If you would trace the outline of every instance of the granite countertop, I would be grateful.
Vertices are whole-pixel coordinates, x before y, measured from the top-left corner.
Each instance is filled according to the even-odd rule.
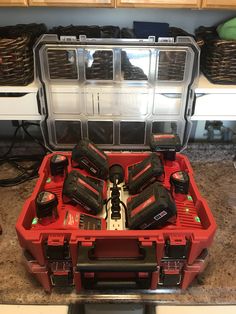
[[[137,292],[126,292],[122,291],[114,293],[99,292],[101,293],[87,292],[76,294],[74,290],[66,291],[65,289],[55,290],[50,294],[45,293],[37,281],[26,272],[23,262],[22,251],[19,245],[15,231],[15,224],[24,202],[31,195],[36,179],[11,188],[0,188],[1,197],[0,206],[0,222],[3,232],[0,238],[0,276],[1,280],[0,291],[0,303],[35,304],[66,304],[83,301],[92,302],[102,302],[106,301],[113,302],[153,302],[176,304],[192,304],[197,303],[210,304],[232,304],[236,302],[236,240],[235,236],[236,224],[236,170],[233,165],[232,158],[235,151],[235,145],[220,146],[216,145],[190,145],[186,153],[190,159],[195,175],[195,179],[202,195],[206,198],[216,220],[218,227],[213,244],[209,251],[209,264],[203,274],[198,277],[186,291],[177,291],[157,293]],[[5,164],[1,169],[1,177],[11,175],[13,171]]]

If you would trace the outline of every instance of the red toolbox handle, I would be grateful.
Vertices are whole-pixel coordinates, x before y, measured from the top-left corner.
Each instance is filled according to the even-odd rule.
[[[96,246],[89,247],[85,247],[79,244],[78,251],[78,256],[76,269],[80,272],[153,272],[157,270],[156,244],[152,244],[152,246],[146,246],[146,247],[139,245],[140,256],[132,258],[107,258],[97,259],[93,257],[93,251]]]

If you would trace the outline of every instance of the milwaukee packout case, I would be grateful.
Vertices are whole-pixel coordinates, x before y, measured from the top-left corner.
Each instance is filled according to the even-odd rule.
[[[164,38],[156,42],[154,38],[140,40],[108,39],[91,39],[81,36],[79,40],[73,37],[58,37],[54,35],[45,35],[39,41],[34,49],[36,76],[39,83],[39,108],[43,118],[41,122],[45,143],[54,152],[45,157],[39,171],[39,178],[31,196],[25,203],[16,225],[19,241],[24,251],[24,257],[27,269],[37,278],[47,292],[55,286],[75,286],[77,293],[84,289],[156,289],[168,287],[179,287],[185,289],[205,267],[207,259],[207,248],[211,245],[216,228],[212,214],[205,200],[201,197],[194,180],[192,168],[186,156],[176,151],[184,148],[187,143],[191,127],[190,119],[193,112],[194,86],[198,76],[199,50],[195,42],[189,37]],[[189,176],[189,187],[186,195],[182,197],[173,196],[176,209],[175,219],[153,229],[128,228],[123,205],[120,211],[120,219],[111,219],[110,208],[106,200],[103,210],[96,215],[91,215],[82,204],[71,204],[64,201],[62,190],[67,174],[74,170],[85,176],[90,174],[73,166],[71,149],[82,139],[88,139],[105,152],[109,166],[118,165],[124,170],[124,180],[119,186],[121,200],[126,205],[132,197],[129,193],[128,185],[130,169],[155,153],[160,159],[164,170],[160,184],[167,190],[171,190],[170,176],[175,172],[184,171]],[[57,213],[53,220],[43,224],[39,224],[37,215],[39,192],[48,191],[57,197],[56,207]],[[51,165],[52,157],[59,154],[67,158],[66,171],[60,176],[54,174]],[[111,181],[102,178],[104,199],[109,200],[111,193]],[[152,139],[164,139],[164,145],[153,145]],[[134,210],[140,211],[150,202],[150,198]],[[165,144],[170,141],[178,135],[176,144]],[[158,220],[163,216],[162,212],[153,219]]]

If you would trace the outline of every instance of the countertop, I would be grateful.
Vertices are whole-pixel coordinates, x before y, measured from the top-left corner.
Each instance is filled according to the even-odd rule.
[[[3,232],[0,238],[0,276],[1,280],[0,291],[0,303],[35,304],[66,304],[85,301],[90,302],[153,302],[173,304],[236,304],[236,240],[235,236],[236,224],[236,170],[233,165],[232,158],[236,150],[234,145],[195,145],[189,145],[186,153],[190,159],[195,175],[195,179],[201,193],[206,198],[216,220],[218,227],[213,244],[209,250],[209,263],[206,269],[186,291],[155,291],[150,293],[146,291],[136,292],[86,292],[77,295],[74,290],[56,289],[50,294],[45,293],[40,285],[26,271],[23,264],[22,251],[18,242],[15,230],[15,225],[17,218],[26,199],[32,192],[36,179],[11,188],[0,188],[1,199],[0,204],[0,222]],[[12,175],[12,170],[5,164],[1,169],[0,177]]]

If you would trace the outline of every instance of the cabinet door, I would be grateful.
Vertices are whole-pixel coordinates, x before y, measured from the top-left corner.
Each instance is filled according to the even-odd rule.
[[[202,5],[203,8],[221,8],[231,9],[236,8],[236,0],[203,0]]]
[[[32,6],[72,6],[91,7],[114,7],[115,5],[115,0],[29,0],[29,5]]]
[[[26,6],[28,5],[28,1],[26,0],[0,0],[0,6]]]
[[[201,0],[145,0],[117,0],[116,3],[117,3],[117,7],[155,7],[174,8],[193,8],[200,7],[201,3]]]

